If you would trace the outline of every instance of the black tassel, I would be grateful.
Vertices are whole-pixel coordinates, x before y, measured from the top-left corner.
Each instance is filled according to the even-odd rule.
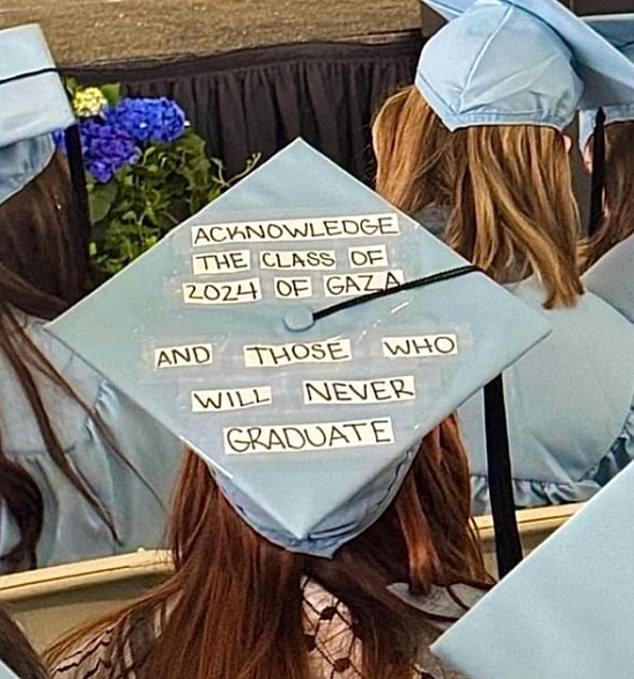
[[[91,232],[91,228],[88,197],[81,144],[81,139],[78,125],[76,124],[65,130],[65,137],[66,149],[72,183],[75,195],[77,208],[83,232],[86,255],[89,256],[89,247]]]
[[[523,559],[523,552],[515,510],[512,474],[512,469],[505,400],[503,378],[501,374],[484,387],[486,446],[489,490],[494,527],[499,579],[505,576]]]
[[[603,216],[603,201],[605,181],[605,164],[606,150],[605,127],[606,115],[601,107],[597,112],[593,137],[592,183],[591,186],[591,196],[590,219],[588,231],[590,237],[598,228]]]

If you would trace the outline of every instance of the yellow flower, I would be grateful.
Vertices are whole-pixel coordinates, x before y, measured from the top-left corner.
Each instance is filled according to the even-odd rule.
[[[107,100],[98,87],[89,87],[77,91],[74,96],[73,101],[73,107],[77,116],[82,117],[89,117],[99,115],[107,105]]]

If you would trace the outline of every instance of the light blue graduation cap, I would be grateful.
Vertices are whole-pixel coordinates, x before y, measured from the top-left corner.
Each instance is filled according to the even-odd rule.
[[[634,465],[630,465],[597,494],[571,519],[528,557],[431,647],[434,653],[472,679],[490,679],[497,676],[519,679],[631,679],[634,662],[634,646],[632,642],[632,625],[634,621],[634,582],[632,578],[632,565],[634,561],[634,538],[631,527],[634,510]]]
[[[55,148],[51,133],[72,126],[75,121],[73,113],[44,36],[39,26],[33,24],[0,30],[0,204],[6,201],[42,172],[51,161]]]
[[[634,97],[634,64],[607,40],[556,0],[425,0],[426,4],[452,21],[429,40],[422,51],[416,78],[416,85],[436,113],[450,130],[473,125],[520,124],[546,125],[561,130],[571,123],[578,107],[590,107],[596,100],[608,105],[628,104]]]
[[[274,543],[294,551],[329,556],[376,520],[395,496],[424,435],[550,331],[546,320],[308,145],[299,139],[165,238],[159,244],[50,325],[48,329],[184,441],[208,463],[230,503],[254,529]]]
[[[6,664],[0,661],[0,679],[20,679]]]
[[[619,14],[615,15],[607,15],[584,17],[585,22],[608,40],[617,48],[634,64],[634,14]],[[597,99],[590,103],[590,107],[579,112],[579,146],[583,152],[594,131],[596,118],[600,106],[605,114],[605,125],[612,123],[634,120],[634,95],[629,100],[617,105],[610,105],[602,99]]]

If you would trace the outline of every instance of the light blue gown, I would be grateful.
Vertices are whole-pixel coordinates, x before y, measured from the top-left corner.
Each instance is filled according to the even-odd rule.
[[[592,266],[583,277],[584,283],[587,288],[603,299],[615,308],[634,324],[634,235],[632,235],[614,247]]]
[[[585,501],[604,485],[634,457],[634,327],[610,306],[591,293],[585,293],[574,308],[543,310],[553,327],[553,333],[504,373],[515,500],[518,507],[524,507]],[[475,514],[483,514],[490,510],[485,446],[483,398],[481,391],[460,407],[459,414],[471,461]],[[536,309],[541,309],[546,294],[535,278],[509,287],[515,294]],[[513,332],[513,328],[500,328],[500,332]]]
[[[44,502],[44,526],[37,550],[38,567],[47,566],[129,552],[142,548],[156,548],[163,545],[165,514],[180,457],[181,443],[141,409],[137,407],[58,341],[43,330],[43,322],[25,316],[25,329],[28,335],[88,406],[101,416],[127,459],[154,490],[161,502],[107,445],[94,422],[78,404],[65,395],[45,377],[35,373],[35,378],[50,419],[71,463],[90,485],[97,497],[112,514],[121,544],[114,541],[107,526],[56,466],[47,451],[31,408],[5,356],[0,353],[0,429],[3,449],[10,459],[19,462],[32,476],[42,493]],[[7,553],[16,542],[18,534],[10,512],[0,503],[0,553]]]

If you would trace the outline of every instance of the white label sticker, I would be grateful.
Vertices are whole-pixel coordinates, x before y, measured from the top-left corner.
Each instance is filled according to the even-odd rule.
[[[202,305],[214,305],[244,303],[258,301],[262,298],[260,279],[256,278],[242,279],[233,281],[213,282],[200,282],[184,283],[182,287],[185,304]]]
[[[373,404],[387,402],[412,400],[416,398],[415,381],[413,376],[403,376],[362,380],[311,380],[303,382],[304,404]]]
[[[154,349],[154,367],[158,369],[209,365],[213,363],[213,352],[211,343],[193,344],[163,347]]]
[[[312,283],[310,277],[275,277],[274,281],[275,297],[282,299],[297,299],[312,297]]]
[[[247,345],[243,347],[245,367],[275,367],[298,363],[333,363],[352,360],[351,343],[349,339],[334,339],[329,340],[301,343],[291,343],[276,345]]]
[[[264,251],[260,252],[260,269],[281,270],[331,270],[336,268],[336,258],[335,251],[331,250],[290,250],[286,251]]]
[[[456,334],[450,333],[446,334],[438,334],[407,337],[385,337],[382,341],[384,356],[388,358],[413,358],[447,356],[458,354],[458,339]]]
[[[192,412],[197,413],[231,411],[269,405],[272,403],[272,390],[270,386],[256,386],[252,387],[227,389],[195,390],[191,392]]]
[[[328,297],[335,297],[367,294],[381,291],[398,286],[404,283],[404,278],[402,270],[390,270],[388,271],[348,274],[341,274],[327,275],[323,277],[324,283],[324,294]]]
[[[325,218],[277,219],[271,220],[255,220],[247,222],[191,226],[192,247],[197,247],[227,243],[252,242],[281,242],[366,237],[378,237],[395,236],[400,233],[398,219],[396,213],[388,213]]]
[[[251,267],[249,250],[236,250],[232,251],[194,254],[192,258],[193,275],[200,275],[224,273],[235,273],[250,270]]]
[[[385,245],[370,245],[366,246],[349,247],[348,251],[349,263],[351,268],[377,268],[389,266],[387,254],[387,249]]]
[[[223,429],[225,454],[279,453],[290,452],[300,452],[314,450],[329,450],[362,446],[388,445],[394,442],[394,437],[391,418],[383,417],[374,419],[340,422],[329,422],[305,424],[291,424],[262,426],[230,427]]]

